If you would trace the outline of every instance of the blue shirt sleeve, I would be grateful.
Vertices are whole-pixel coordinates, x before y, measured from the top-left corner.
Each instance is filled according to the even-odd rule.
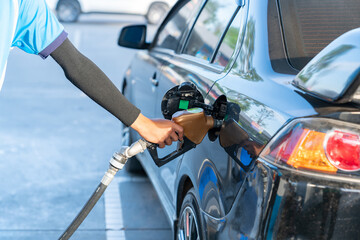
[[[19,0],[19,16],[12,45],[17,47],[28,53],[39,54],[42,58],[46,58],[53,51],[67,38],[67,34],[62,26],[43,0]]]

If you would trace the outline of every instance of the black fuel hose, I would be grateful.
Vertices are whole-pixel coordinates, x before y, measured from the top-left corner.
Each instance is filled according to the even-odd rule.
[[[77,229],[93,208],[100,198],[106,189],[107,185],[100,183],[90,198],[76,217],[66,230],[64,232],[59,239],[60,240],[68,240],[73,234]]]
[[[143,152],[147,147],[151,145],[147,140],[140,139],[129,147],[123,147],[120,153],[115,153],[110,160],[110,164],[108,169],[97,188],[84,206],[69,226],[60,237],[58,240],[68,240],[73,234],[88,215],[103,194],[107,187],[111,182],[117,172],[123,168],[127,161],[129,159],[139,153]]]

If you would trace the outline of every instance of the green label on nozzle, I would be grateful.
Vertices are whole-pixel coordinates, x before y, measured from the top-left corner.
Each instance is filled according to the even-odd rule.
[[[199,108],[193,108],[186,110],[190,113],[198,113],[203,112],[203,109]]]
[[[188,109],[189,103],[189,101],[185,100],[180,100],[179,105],[179,109],[183,109],[184,110]]]

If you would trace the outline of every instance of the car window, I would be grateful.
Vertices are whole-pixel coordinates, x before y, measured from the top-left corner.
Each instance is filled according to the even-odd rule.
[[[234,0],[209,0],[206,4],[198,18],[191,33],[185,48],[184,53],[209,61],[211,58],[221,37],[227,26],[238,6]]]
[[[169,20],[160,31],[158,37],[157,42],[155,46],[158,47],[176,50],[178,46],[181,39],[182,35],[185,30],[187,26],[188,21],[195,11],[199,9],[200,7],[201,0],[189,0],[184,2],[180,8]]]
[[[234,51],[236,46],[241,24],[242,17],[240,12],[238,12],[236,16],[232,22],[225,35],[219,48],[218,52],[217,52],[213,63],[216,65],[224,67],[227,65]]]
[[[349,30],[360,27],[360,0],[345,0],[341,1],[337,0],[279,0],[279,8],[282,21],[285,43],[289,60],[292,66],[300,71],[310,60],[333,40]]]

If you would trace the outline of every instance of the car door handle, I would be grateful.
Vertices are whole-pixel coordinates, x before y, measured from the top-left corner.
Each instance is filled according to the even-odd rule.
[[[159,85],[159,81],[156,79],[151,79],[151,81],[154,86],[158,86]]]
[[[153,85],[157,87],[159,84],[159,80],[155,78],[157,78],[156,75],[157,77],[156,73],[157,72],[154,73],[152,78],[150,78],[150,80],[152,84]]]

